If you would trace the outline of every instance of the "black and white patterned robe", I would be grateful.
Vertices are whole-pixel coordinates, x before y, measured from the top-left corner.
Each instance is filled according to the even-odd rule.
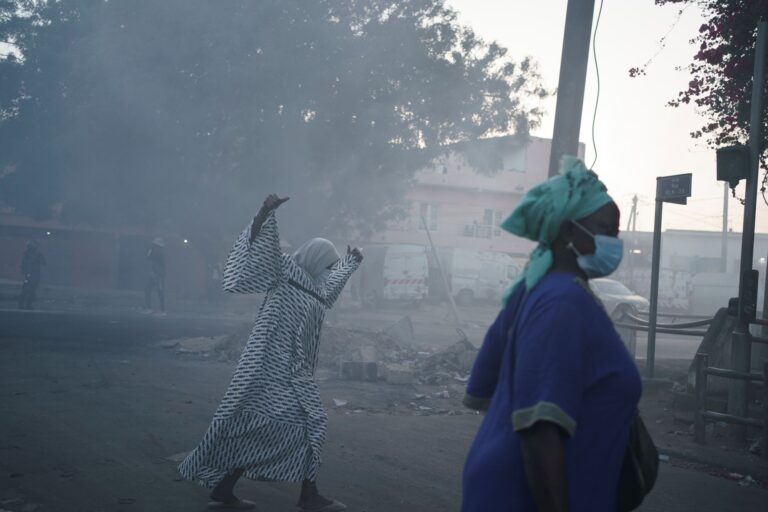
[[[230,253],[222,281],[224,290],[240,293],[267,293],[228,389],[201,443],[178,467],[185,479],[198,479],[205,487],[213,487],[231,470],[245,467],[245,477],[258,480],[297,482],[316,479],[325,439],[327,420],[313,376],[317,362],[319,338],[325,312],[338,298],[346,282],[360,264],[350,255],[342,258],[331,273],[324,288],[319,287],[291,257],[280,250],[277,223],[273,212],[267,219],[253,243],[249,243],[250,226],[243,231]]]

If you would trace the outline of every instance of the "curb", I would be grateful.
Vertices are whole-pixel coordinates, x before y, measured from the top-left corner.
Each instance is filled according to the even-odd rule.
[[[756,478],[764,479],[768,478],[768,465],[762,468],[756,467],[750,467],[739,465],[732,465],[715,462],[706,458],[673,449],[659,449],[659,454],[668,456],[672,459],[676,459],[684,461],[722,469],[730,473],[736,473],[744,475],[749,475]]]

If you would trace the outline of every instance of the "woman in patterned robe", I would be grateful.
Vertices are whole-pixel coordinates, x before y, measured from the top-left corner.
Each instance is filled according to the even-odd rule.
[[[266,293],[264,301],[228,389],[201,443],[180,465],[179,470],[184,479],[196,479],[206,487],[213,488],[210,506],[217,508],[253,508],[255,504],[234,497],[233,488],[240,476],[263,481],[302,482],[302,490],[298,505],[301,510],[329,512],[344,510],[346,506],[320,496],[315,483],[326,433],[327,420],[313,376],[317,361],[319,339],[325,312],[336,301],[348,279],[362,261],[362,251],[348,248],[346,257],[340,258],[332,243],[323,239],[311,239],[292,255],[283,254],[280,249],[275,210],[286,200],[270,194],[252,223],[238,238],[229,256],[222,280],[223,290],[239,293]]]

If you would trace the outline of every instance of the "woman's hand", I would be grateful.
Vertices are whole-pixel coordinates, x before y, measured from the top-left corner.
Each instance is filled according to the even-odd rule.
[[[362,249],[358,248],[351,248],[348,244],[347,251],[347,255],[352,255],[355,260],[357,263],[361,263],[363,261],[364,257],[362,251]]]
[[[546,421],[540,421],[519,433],[526,475],[531,493],[539,511],[544,512],[566,512],[568,508],[567,501],[567,484],[565,476],[565,450],[563,440],[563,434],[559,425]]]
[[[280,207],[284,203],[290,199],[289,197],[281,198],[274,194],[269,194],[263,203],[258,213],[254,218],[251,226],[250,241],[252,243],[260,232],[262,226],[270,213]]]
[[[269,194],[263,203],[259,212],[259,215],[267,215],[278,208],[284,203],[290,199],[289,197],[281,198],[274,194]]]

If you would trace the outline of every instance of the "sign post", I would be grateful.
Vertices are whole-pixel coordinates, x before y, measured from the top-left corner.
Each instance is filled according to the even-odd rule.
[[[646,361],[646,376],[652,379],[654,375],[656,332],[656,327],[658,315],[658,294],[660,267],[661,237],[663,206],[664,202],[687,205],[687,198],[691,196],[692,182],[692,173],[683,174],[657,178],[656,201],[652,258],[651,292],[650,301],[649,324]]]

